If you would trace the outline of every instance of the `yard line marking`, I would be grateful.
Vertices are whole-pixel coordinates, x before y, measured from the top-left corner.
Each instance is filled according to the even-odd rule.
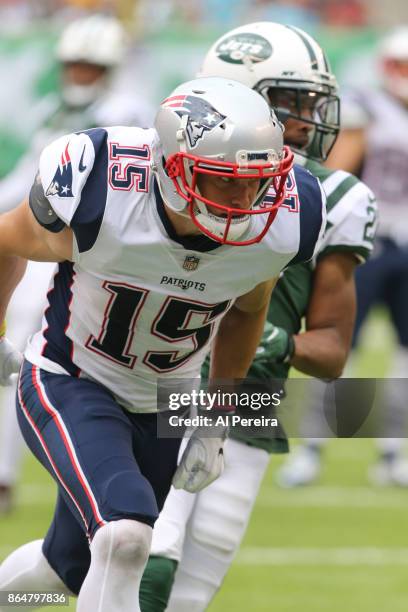
[[[262,489],[256,503],[260,507],[275,508],[282,507],[331,507],[366,508],[385,508],[408,509],[408,492],[394,487],[387,488],[359,487],[346,487],[314,486],[305,488],[287,489]]]
[[[244,547],[239,553],[236,560],[237,565],[332,565],[343,566],[366,565],[372,566],[393,565],[408,565],[408,548],[378,548],[374,547],[368,548],[275,548],[253,547]]]

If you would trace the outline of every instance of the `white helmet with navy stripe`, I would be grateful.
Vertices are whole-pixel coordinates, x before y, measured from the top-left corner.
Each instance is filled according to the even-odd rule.
[[[238,27],[226,33],[215,42],[207,54],[199,74],[201,76],[221,76],[239,81],[256,90],[264,96],[268,103],[273,105],[279,119],[285,123],[288,117],[300,118],[302,101],[307,94],[316,100],[313,110],[313,117],[308,121],[315,126],[308,148],[299,152],[320,160],[325,159],[333,146],[339,130],[339,100],[337,95],[338,85],[335,77],[331,71],[327,57],[318,43],[308,34],[297,27],[270,22],[259,22]],[[274,93],[277,89],[291,91],[296,95],[291,109],[275,104]]]
[[[93,67],[91,79],[88,70],[86,82],[77,79],[73,80],[72,73],[65,71],[61,90],[62,98],[69,107],[85,107],[90,105],[104,94],[108,88],[113,69],[119,65],[124,57],[126,49],[126,37],[125,32],[120,22],[112,16],[100,14],[95,14],[87,17],[77,19],[69,24],[63,31],[57,47],[57,58],[65,68],[72,64],[86,64]]]
[[[125,32],[120,22],[114,17],[101,14],[95,14],[87,17],[77,19],[69,24],[62,33],[57,49],[57,59],[62,62],[83,62],[109,68],[116,66],[122,61],[126,47],[126,39]]]
[[[155,158],[156,174],[162,196],[168,207],[180,213],[185,210],[200,230],[212,239],[229,244],[248,244],[259,241],[269,228],[278,207],[284,198],[284,183],[293,162],[293,153],[283,145],[283,127],[265,101],[258,94],[241,83],[227,79],[215,77],[197,79],[180,85],[162,103],[156,117],[155,125],[161,143]],[[260,179],[259,188],[250,209],[244,215],[241,209],[223,205],[203,197],[197,186],[197,180],[200,175],[216,175],[225,179]],[[266,215],[265,232],[244,242],[237,241],[248,228],[251,214]],[[259,205],[273,181],[276,194],[274,203],[260,210]],[[208,206],[216,210],[218,214],[211,214]]]

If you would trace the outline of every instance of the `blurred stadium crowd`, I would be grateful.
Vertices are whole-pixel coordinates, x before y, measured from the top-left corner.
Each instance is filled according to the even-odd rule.
[[[87,11],[109,11],[131,21],[135,17],[141,20],[139,26],[141,32],[163,29],[176,23],[199,28],[211,25],[226,28],[230,28],[240,22],[262,20],[290,22],[295,25],[312,27],[323,25],[349,27],[359,27],[371,24],[380,25],[384,23],[383,3],[377,1],[361,0],[197,0],[193,3],[186,0],[157,0],[154,4],[155,19],[151,20],[152,3],[147,0],[39,0],[34,3],[26,0],[2,0],[0,7],[2,26],[20,25],[33,19],[55,18],[62,21],[70,16],[82,14]],[[403,9],[405,3],[401,0],[394,0],[395,10]]]

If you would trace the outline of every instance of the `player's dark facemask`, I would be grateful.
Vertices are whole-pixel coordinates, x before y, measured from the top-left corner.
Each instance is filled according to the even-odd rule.
[[[285,124],[290,117],[314,128],[308,132],[307,141],[300,140],[295,142],[285,137],[286,144],[290,145],[293,151],[305,157],[321,162],[326,160],[336,141],[340,127],[340,101],[338,96],[333,92],[333,88],[325,85],[311,87],[310,83],[279,80],[263,81],[255,88],[273,108],[279,120]]]

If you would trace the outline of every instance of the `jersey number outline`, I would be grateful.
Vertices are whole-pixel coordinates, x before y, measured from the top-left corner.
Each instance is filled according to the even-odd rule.
[[[296,184],[292,178],[291,174],[289,174],[286,181],[286,191],[285,198],[280,206],[287,209],[293,213],[299,213],[299,197],[296,191]],[[272,205],[275,200],[275,195],[269,192],[274,190],[270,189],[267,194],[264,198],[262,202],[261,206]]]
[[[156,372],[161,373],[174,371],[191,359],[193,355],[204,347],[210,338],[215,320],[229,309],[230,300],[210,304],[180,297],[168,296],[154,320],[151,327],[151,334],[170,343],[191,339],[194,345],[193,349],[185,352],[179,350],[147,351],[142,359],[143,363]],[[110,295],[104,314],[102,326],[98,337],[90,335],[85,344],[86,348],[126,368],[133,369],[139,356],[131,353],[131,348],[136,332],[136,324],[150,290],[128,284],[105,281],[102,286]],[[202,318],[203,324],[193,328],[187,328],[194,317]]]
[[[364,230],[363,239],[368,242],[373,243],[375,237],[377,216],[376,209],[372,206],[366,206],[366,212],[369,219],[364,226]]]
[[[150,161],[151,157],[150,149],[148,145],[144,145],[140,147],[123,146],[113,142],[110,145],[110,151],[109,160],[114,161],[109,168],[109,183],[113,190],[128,191],[134,189],[138,192],[147,192],[147,188],[149,180],[149,166],[137,164],[128,159],[134,159],[146,161]],[[126,162],[122,161],[124,157]]]

